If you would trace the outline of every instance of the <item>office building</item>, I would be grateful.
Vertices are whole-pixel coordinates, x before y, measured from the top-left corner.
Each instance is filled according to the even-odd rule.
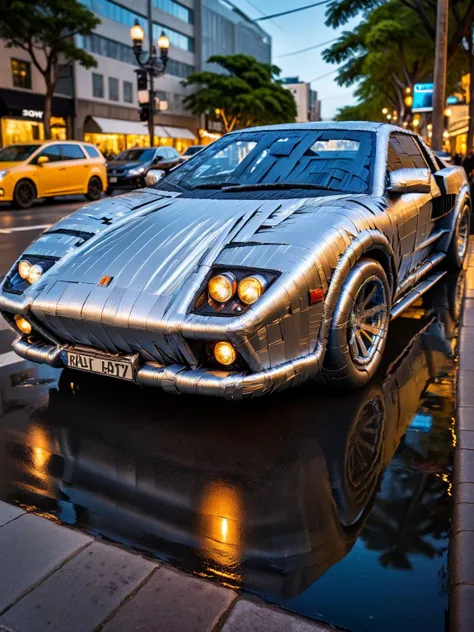
[[[297,110],[296,122],[321,121],[321,101],[318,100],[318,95],[317,91],[312,90],[310,83],[300,81],[299,77],[289,77],[282,80],[286,88],[291,91],[295,99]]]

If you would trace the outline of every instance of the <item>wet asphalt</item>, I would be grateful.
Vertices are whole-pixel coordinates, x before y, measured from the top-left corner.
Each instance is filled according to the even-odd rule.
[[[69,370],[57,370],[13,359],[9,353],[13,332],[0,330],[0,498],[164,561],[186,571],[252,593],[295,612],[357,632],[445,631],[448,606],[448,551],[450,526],[456,336],[463,285],[462,275],[450,275],[391,326],[388,346],[378,375],[363,390],[347,394],[326,391],[313,383],[294,391],[250,402],[230,403],[214,399],[179,397]],[[39,205],[29,212],[0,209],[0,274],[4,274],[26,245],[46,226],[83,204],[82,198]]]

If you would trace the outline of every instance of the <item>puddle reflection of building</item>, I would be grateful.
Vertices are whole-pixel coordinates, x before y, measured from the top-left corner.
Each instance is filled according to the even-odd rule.
[[[407,317],[395,324],[381,374],[363,390],[350,394],[324,393],[310,386],[289,393],[248,402],[231,403],[212,399],[176,398],[124,384],[119,390],[114,382],[64,370],[57,388],[49,389],[49,399],[26,415],[13,411],[4,413],[0,429],[0,447],[11,475],[6,499],[15,499],[107,537],[160,556],[177,565],[232,586],[243,586],[286,598],[296,596],[351,550],[370,514],[384,473],[430,385],[450,370],[456,308],[452,286],[446,283],[422,300]]]

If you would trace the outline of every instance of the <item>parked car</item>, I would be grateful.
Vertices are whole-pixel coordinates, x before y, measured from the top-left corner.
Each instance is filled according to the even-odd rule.
[[[150,168],[159,169],[167,172],[172,168],[179,164],[179,154],[174,148],[163,146],[156,148],[135,148],[126,150],[122,152],[113,160],[107,162],[107,170],[108,182],[107,193],[111,194],[113,190],[118,189],[130,190],[145,186],[145,177]]]
[[[203,145],[191,145],[181,154],[180,158],[180,162],[183,162],[187,160],[201,151],[205,146]]]
[[[107,181],[104,157],[96,147],[87,143],[59,141],[46,141],[12,145],[0,150],[0,202],[12,202],[15,207],[23,209],[29,208],[37,198],[42,198],[76,194],[84,194],[88,200],[95,201],[99,199]]]
[[[442,150],[434,150],[434,154],[450,167],[453,163],[453,159],[452,156],[449,152]]]
[[[104,374],[177,393],[197,393],[234,399],[265,394],[315,378],[345,389],[359,388],[376,373],[385,347],[390,322],[446,274],[443,266],[461,269],[468,249],[471,199],[464,169],[440,167],[422,139],[405,129],[380,123],[336,123],[331,122],[269,126],[232,132],[173,170],[152,188],[141,189],[121,199],[102,200],[63,219],[37,239],[12,266],[0,289],[0,311],[20,335],[12,346],[20,356],[30,360]]]

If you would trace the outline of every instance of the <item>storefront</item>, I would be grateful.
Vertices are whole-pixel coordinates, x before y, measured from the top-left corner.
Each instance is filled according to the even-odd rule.
[[[122,151],[134,147],[149,147],[149,137],[147,124],[136,121],[130,121],[89,116],[85,121],[84,130],[84,140],[95,145],[105,154],[117,154]],[[156,125],[154,129],[154,146],[166,145],[174,147],[181,153],[189,146],[196,143],[197,139],[190,129]]]
[[[468,107],[467,103],[454,106],[450,106],[451,114],[449,118],[449,124],[448,128],[450,144],[450,150],[452,154],[459,153],[465,156],[468,152],[467,143],[467,137],[469,117]]]
[[[1,146],[3,147],[11,144],[44,140],[44,126],[43,122],[44,100],[44,95],[16,90],[0,89],[0,96]],[[72,121],[74,114],[74,106],[72,98],[54,97],[52,104],[52,115],[50,120],[51,128],[51,136],[53,140],[65,140],[71,137]]]

